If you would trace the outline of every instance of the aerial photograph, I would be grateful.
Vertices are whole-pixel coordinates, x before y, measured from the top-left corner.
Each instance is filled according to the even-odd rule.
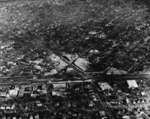
[[[0,119],[150,119],[150,0],[0,0]]]

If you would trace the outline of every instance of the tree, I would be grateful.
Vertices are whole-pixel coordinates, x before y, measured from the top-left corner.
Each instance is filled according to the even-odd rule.
[[[145,41],[145,39],[149,34],[149,22],[147,18],[148,12],[147,7],[143,3],[133,0],[129,1],[123,0],[90,0],[85,1],[81,0],[77,1],[70,0],[66,1],[65,0],[63,5],[51,4],[51,2],[43,1],[38,1],[28,1],[4,4],[1,8],[5,8],[8,14],[4,17],[8,21],[3,27],[3,34],[1,38],[4,42],[9,40],[14,42],[12,45],[15,51],[12,50],[11,53],[15,55],[16,52],[19,52],[20,56],[22,53],[27,59],[31,59],[32,55],[27,55],[36,49],[39,49],[40,52],[46,51],[48,53],[51,49],[61,53],[63,52],[70,53],[78,53],[82,57],[87,57],[91,60],[92,66],[92,70],[103,71],[109,67],[114,67],[125,70],[131,72],[141,70],[144,64],[139,62],[146,62],[150,60],[147,58],[149,55],[149,41]],[[92,49],[97,49],[100,53],[95,55],[90,56],[88,52]],[[5,56],[1,58],[5,60]],[[132,66],[137,67],[132,69]],[[15,62],[17,60],[12,60]]]

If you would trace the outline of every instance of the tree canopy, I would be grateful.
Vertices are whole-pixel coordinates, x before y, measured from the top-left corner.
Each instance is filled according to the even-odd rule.
[[[27,0],[25,1],[11,1],[3,2],[0,6],[0,22],[1,30],[0,28],[1,36],[0,34],[1,44],[1,60],[0,62],[2,75],[16,75],[20,72],[27,70],[27,72],[33,73],[34,67],[30,64],[32,60],[43,59],[42,67],[49,67],[49,69],[45,68],[45,70],[49,70],[53,69],[53,65],[47,58],[48,55],[50,55],[50,51],[54,50],[61,53],[63,52],[72,54],[77,53],[80,57],[84,57],[88,58],[91,63],[90,71],[103,71],[109,67],[114,67],[118,69],[124,70],[128,72],[135,72],[143,70],[143,66],[150,60],[149,57],[150,45],[149,36],[150,30],[149,13],[149,9],[145,2],[138,0],[92,0],[80,0],[76,1],[72,0],[57,1],[51,0]],[[90,54],[89,51],[93,49],[100,51],[96,54]],[[24,62],[23,66],[20,62]]]

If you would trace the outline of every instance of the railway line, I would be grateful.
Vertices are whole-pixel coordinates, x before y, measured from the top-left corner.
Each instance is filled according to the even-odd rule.
[[[128,107],[127,105],[123,106],[123,104],[119,105],[110,105],[108,104],[106,99],[107,99],[106,95],[105,95],[98,84],[102,82],[113,83],[120,81],[119,83],[124,82],[128,80],[135,80],[138,82],[142,80],[146,80],[147,82],[149,75],[145,74],[145,75],[114,75],[104,76],[108,78],[106,79],[108,80],[102,80],[102,75],[99,79],[95,80],[93,79],[81,80],[67,81],[69,80],[59,81],[55,80],[51,81],[48,79],[35,80],[31,79],[24,80],[22,81],[20,77],[14,78],[14,80],[10,78],[9,77],[10,81],[6,77],[2,78],[2,76],[0,82],[1,80],[0,87],[1,85],[0,96],[0,117],[4,116],[6,119],[11,117],[11,118],[15,119],[24,118],[29,119],[32,117],[37,119],[38,118],[40,119],[41,114],[43,113],[52,114],[54,110],[50,107],[55,107],[55,106],[51,104],[56,101],[55,98],[56,97],[68,100],[68,102],[72,102],[71,100],[75,98],[75,95],[80,96],[88,94],[89,99],[87,99],[93,101],[94,106],[92,110],[88,110],[75,107],[69,107],[68,111],[69,110],[73,110],[72,111],[77,113],[77,115],[80,113],[97,113],[101,110],[105,110],[113,119],[113,109],[117,109],[119,107],[124,108],[124,109]],[[18,92],[22,90],[22,94],[20,93],[16,93],[19,94],[21,95],[16,95],[14,94],[9,97],[9,90],[15,91],[15,88],[11,88],[13,86],[15,87],[19,86],[19,88]],[[52,92],[56,92],[64,95],[53,95]],[[77,92],[74,96],[69,94],[75,94],[72,92]],[[46,116],[41,118],[46,119]],[[68,97],[72,96],[72,99]],[[56,110],[59,112],[59,109]],[[93,111],[96,110],[96,112]],[[6,99],[4,100],[1,99]]]
[[[148,106],[148,102],[144,102],[144,104],[141,103],[148,98],[141,95],[141,92],[143,92],[145,87],[144,88],[145,82],[148,82],[150,78],[150,74],[137,74],[115,75],[107,75],[97,72],[85,72],[74,64],[74,63],[69,61],[59,54],[58,54],[61,58],[64,61],[71,67],[79,74],[81,78],[75,80],[71,80],[67,79],[59,80],[53,77],[45,79],[35,79],[31,76],[27,77],[0,77],[0,116],[5,119],[49,119],[49,117],[56,119],[62,117],[62,116],[67,119],[74,118],[78,119],[87,118],[91,119],[94,114],[96,119],[101,118],[101,112],[104,111],[108,118],[115,119],[120,119],[120,117],[116,117],[116,114],[114,114],[114,110],[118,112],[122,110],[132,110],[139,107],[135,107],[136,100],[141,101],[139,105]],[[129,89],[128,80],[138,84],[136,85],[139,87]],[[112,87],[111,90],[107,88],[103,90],[101,86],[102,83],[106,83]],[[124,99],[130,100],[129,102]],[[112,99],[113,96],[116,99]]]

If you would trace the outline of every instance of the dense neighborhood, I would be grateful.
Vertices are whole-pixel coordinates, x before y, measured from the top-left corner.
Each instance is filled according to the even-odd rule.
[[[0,0],[0,118],[5,119],[94,119],[150,119],[150,84],[149,82],[150,76],[150,2],[146,0],[74,0]]]

